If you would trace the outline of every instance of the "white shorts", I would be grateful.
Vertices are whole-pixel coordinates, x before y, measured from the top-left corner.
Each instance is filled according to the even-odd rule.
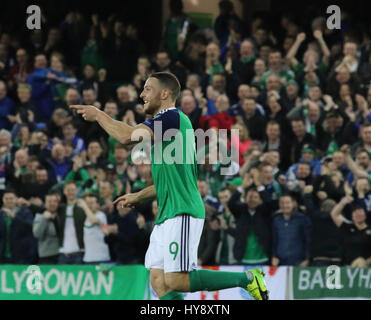
[[[189,215],[178,215],[173,218],[166,220],[161,225],[155,225],[150,237],[150,243],[145,258],[145,267],[148,269],[162,269],[165,273],[172,272],[187,272],[197,268],[198,248],[204,224],[204,219],[195,218]]]

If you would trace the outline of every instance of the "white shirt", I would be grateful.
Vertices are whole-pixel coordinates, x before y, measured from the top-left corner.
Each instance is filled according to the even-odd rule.
[[[76,232],[74,223],[73,212],[74,205],[68,205],[66,209],[66,217],[64,231],[64,236],[63,247],[59,249],[60,253],[62,253],[67,254],[79,252],[81,251],[78,244]]]
[[[99,224],[93,224],[86,218],[84,225],[84,241],[85,251],[83,259],[84,262],[89,262],[108,261],[110,260],[109,249],[107,245],[104,240],[104,233],[100,228]],[[106,224],[107,220],[106,216],[102,211],[98,211],[94,214],[99,220],[101,224]]]

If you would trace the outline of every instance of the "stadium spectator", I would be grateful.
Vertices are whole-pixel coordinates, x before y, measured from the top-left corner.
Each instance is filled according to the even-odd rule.
[[[94,264],[110,262],[109,249],[107,245],[104,240],[104,233],[99,227],[107,223],[107,219],[105,214],[98,209],[99,207],[98,196],[95,194],[90,194],[88,193],[83,195],[83,198],[77,200],[77,205],[85,211],[86,217],[84,225],[84,247],[85,251],[84,253],[83,262],[89,264]]]
[[[96,164],[99,166],[103,166],[107,163],[103,156],[103,150],[101,144],[98,142],[100,141],[92,140],[88,145],[86,152],[86,164]]]
[[[26,264],[33,264],[37,262],[37,242],[32,233],[32,226],[34,218],[30,210],[23,203],[18,201],[16,193],[10,189],[4,191],[2,199],[3,204],[0,211],[0,258],[3,263]]]
[[[332,219],[330,213],[337,203],[333,199],[328,199],[322,200],[319,207],[314,203],[316,202],[313,196],[313,186],[309,185],[304,187],[303,192],[304,193],[303,198],[306,209],[306,214],[310,217],[313,228],[311,250],[311,265],[316,266],[341,265],[342,257],[341,245],[342,245],[341,236],[339,231]]]
[[[53,147],[51,153],[51,157],[52,158],[48,159],[48,164],[51,169],[51,173],[53,177],[55,181],[60,182],[64,180],[72,165],[71,161],[67,159],[66,152],[64,146],[60,143],[53,145]]]
[[[180,106],[180,107],[185,114],[190,118],[192,125],[193,129],[196,130],[199,128],[199,125],[202,112],[202,109],[197,107],[196,101],[194,97],[192,96],[185,96],[183,95],[181,99]]]
[[[219,190],[218,198],[221,205],[219,208],[218,217],[220,224],[220,240],[217,246],[215,257],[216,264],[223,265],[236,264],[237,262],[233,255],[233,251],[235,240],[231,230],[234,230],[236,227],[236,219],[232,214],[228,206],[228,202],[231,197],[231,190],[227,188]]]
[[[35,115],[37,120],[41,122],[47,122],[55,108],[54,96],[57,100],[58,94],[56,85],[70,82],[67,74],[64,70],[63,57],[61,54],[56,52],[51,55],[50,60],[50,67],[48,68],[44,66],[44,58],[35,61],[35,71],[31,73],[26,82],[32,86],[32,95],[31,100],[35,106],[37,111]]]
[[[86,150],[84,139],[78,136],[77,133],[77,129],[76,125],[73,121],[69,121],[65,123],[64,123],[62,131],[63,131],[63,137],[62,141],[65,141],[72,142],[74,149],[72,155],[77,155]]]
[[[205,222],[201,236],[199,245],[198,250],[198,265],[200,266],[204,265],[208,266],[215,265],[216,253],[218,244],[220,239],[219,221],[215,213],[211,216],[206,218]]]
[[[107,214],[111,214],[112,213],[114,209],[113,202],[114,187],[109,181],[105,180],[104,181],[100,181],[99,186],[99,196],[100,200],[101,210]]]
[[[182,87],[185,86],[186,80],[186,72],[184,68],[178,65],[172,63],[171,59],[166,51],[160,51],[158,52],[157,52],[155,61],[154,66],[154,70],[157,72],[170,72],[176,75]]]
[[[256,60],[255,51],[255,47],[254,43],[250,40],[243,40],[240,45],[240,55],[239,59],[234,60],[232,64],[232,70],[239,76],[239,80],[243,83],[250,84],[254,75],[254,65]]]
[[[271,232],[271,219],[269,210],[263,206],[262,200],[257,189],[251,188],[247,191],[243,202],[240,201],[241,193],[237,191],[232,196],[228,202],[228,206],[236,221],[236,228],[232,231],[226,230],[235,236],[235,242],[233,250],[234,257],[239,264],[253,265],[269,263],[271,254],[271,241],[272,237]]]
[[[280,211],[273,219],[273,233],[272,266],[282,265],[305,266],[309,266],[311,240],[312,236],[312,228],[310,219],[302,213],[297,211],[294,206],[294,202],[291,196],[287,195],[282,195],[279,200]]]
[[[253,99],[249,98],[245,98],[242,102],[242,111],[243,109],[242,118],[243,124],[248,128],[251,139],[256,140],[262,140],[264,136],[265,120],[261,113],[257,110],[257,103]]]
[[[38,264],[57,264],[59,255],[59,241],[57,231],[60,226],[58,226],[57,218],[59,202],[59,196],[56,194],[47,194],[45,201],[45,212],[36,214],[33,224],[33,236],[37,239],[38,243],[38,257],[39,255]]]
[[[116,206],[117,211],[109,220],[109,224],[101,226],[105,236],[105,241],[112,246],[116,257],[116,264],[137,264],[142,263],[142,258],[140,255],[140,250],[141,244],[138,240],[141,233],[137,224],[138,214],[129,208],[123,208],[119,202]]]
[[[19,195],[28,200],[32,198],[39,198],[43,201],[45,196],[46,196],[56,182],[49,178],[48,172],[46,168],[39,165],[34,171],[35,175],[34,179],[26,183],[22,183],[22,186],[19,191]]]
[[[12,99],[7,96],[7,89],[6,85],[4,81],[0,81],[0,128],[10,130],[11,128],[11,122],[9,118],[9,116],[10,116],[14,115],[15,111],[15,105]]]
[[[331,210],[331,217],[336,225],[340,230],[343,241],[343,264],[352,266],[353,267],[365,267],[371,265],[371,237],[370,226],[367,225],[366,220],[366,213],[363,207],[355,205],[351,208],[351,221],[345,219],[342,213],[345,206],[350,204],[354,199],[350,196],[346,196]]]
[[[29,60],[29,55],[27,51],[23,48],[19,48],[16,52],[16,64],[10,69],[8,77],[8,87],[10,91],[14,90],[17,86],[18,85],[26,82],[27,78],[33,71],[33,67]]]
[[[298,162],[300,158],[300,154],[302,149],[305,144],[314,144],[314,141],[315,142],[313,137],[310,133],[306,132],[305,124],[305,120],[301,118],[296,118],[298,119],[292,119],[291,122],[291,126],[293,134],[293,136],[291,140],[289,150],[288,150],[290,162],[294,163]]]
[[[57,216],[59,247],[59,253],[58,264],[82,264],[83,260],[84,242],[84,222],[86,217],[85,212],[77,203],[77,196],[78,190],[76,185],[73,181],[69,181],[64,185],[63,193],[66,198],[66,203],[59,206]]]
[[[205,205],[206,212],[206,216],[211,216],[216,213],[219,207],[219,204],[217,199],[209,194],[210,192],[209,184],[205,180],[199,179],[198,182],[198,189]]]

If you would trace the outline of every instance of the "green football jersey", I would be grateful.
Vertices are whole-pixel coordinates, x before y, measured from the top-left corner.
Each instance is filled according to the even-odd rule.
[[[196,218],[205,218],[205,208],[197,186],[197,167],[195,141],[194,131],[191,123],[188,117],[180,110],[176,108],[170,108],[160,111],[153,119],[147,120],[143,123],[151,128],[154,133],[154,142],[151,149],[151,161],[152,175],[157,196],[158,206],[159,213],[155,223],[160,224],[166,220],[181,214],[188,214]]]

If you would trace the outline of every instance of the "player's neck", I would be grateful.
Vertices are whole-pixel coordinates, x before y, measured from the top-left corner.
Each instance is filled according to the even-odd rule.
[[[154,115],[158,114],[160,111],[165,110],[171,108],[175,108],[175,103],[170,101],[171,102],[163,102],[160,107],[161,108],[159,108],[155,111]]]

